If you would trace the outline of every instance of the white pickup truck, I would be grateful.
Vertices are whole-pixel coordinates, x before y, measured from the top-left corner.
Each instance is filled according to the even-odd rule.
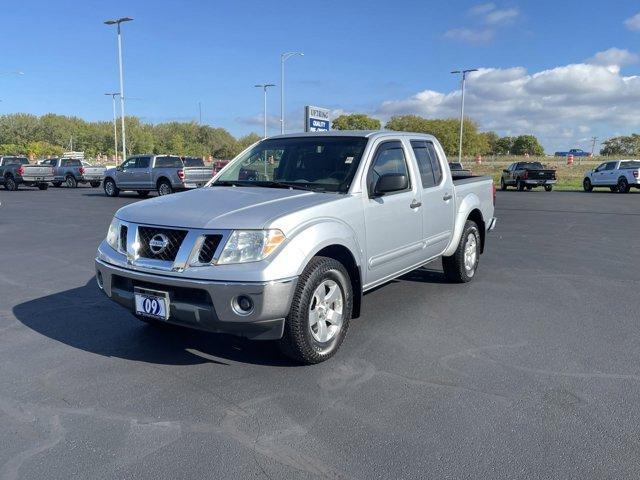
[[[601,163],[596,169],[586,172],[583,182],[583,189],[588,192],[592,191],[594,187],[608,187],[612,192],[627,193],[633,188],[640,188],[640,160],[621,160]]]
[[[457,283],[474,279],[487,234],[494,226],[495,187],[490,177],[470,177],[453,181],[442,147],[432,135],[397,132],[330,132],[277,136],[259,142],[248,148],[219,172],[205,188],[129,205],[117,211],[95,260],[97,284],[106,295],[144,321],[157,324],[167,322],[208,331],[230,333],[256,339],[277,340],[284,354],[304,363],[318,363],[334,355],[344,338],[351,319],[359,316],[362,294],[441,256],[445,277]]]

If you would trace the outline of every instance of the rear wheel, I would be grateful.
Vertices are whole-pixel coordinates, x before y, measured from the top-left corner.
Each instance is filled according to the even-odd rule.
[[[518,191],[524,191],[525,185],[525,184],[522,180],[518,179],[517,179],[516,183],[516,187]]]
[[[617,188],[618,193],[627,193],[630,191],[630,187],[628,182],[626,178],[625,177],[621,177],[618,181]]]
[[[552,191],[553,187],[553,185],[545,185],[544,187],[545,191],[549,192]]]
[[[65,182],[66,186],[69,188],[76,188],[78,184],[77,185],[77,180],[71,175],[70,175],[66,177]]]
[[[103,188],[106,195],[110,197],[116,197],[119,195],[120,191],[117,187],[114,180],[110,178],[107,178],[104,182]]]
[[[138,190],[137,193],[139,197],[144,198],[148,197],[148,196],[150,192],[145,190]]]
[[[618,187],[616,186],[610,186],[609,188],[611,192],[615,192],[614,193],[618,191]]]
[[[507,186],[504,180],[505,179],[501,177],[500,182],[500,189],[503,191],[507,190]]]
[[[93,181],[89,183],[92,188],[98,188],[100,186],[101,182],[99,181]]]
[[[526,190],[528,190],[528,191],[532,190],[533,186],[531,185],[526,185]]]
[[[48,188],[48,184],[44,183],[40,183],[42,184],[38,184],[38,189],[41,190],[47,190]]]
[[[165,180],[163,180],[158,183],[157,187],[158,195],[162,196],[171,194],[173,193],[173,189],[169,181]]]
[[[343,265],[333,258],[321,257],[313,257],[299,278],[289,314],[286,319],[283,338],[278,343],[283,354],[295,360],[308,364],[320,363],[334,355],[340,346],[347,332],[352,312],[353,302],[353,294],[349,275]]]
[[[585,178],[583,181],[583,188],[585,192],[590,192],[593,190],[593,186],[589,178]]]
[[[6,190],[10,191],[14,191],[18,190],[18,185],[14,178],[10,175],[9,176],[5,178],[5,182],[4,185]]]
[[[458,247],[452,256],[448,256],[442,257],[443,270],[446,277],[449,281],[457,283],[465,283],[471,281],[473,278],[479,262],[481,241],[478,227],[476,223],[467,219]]]

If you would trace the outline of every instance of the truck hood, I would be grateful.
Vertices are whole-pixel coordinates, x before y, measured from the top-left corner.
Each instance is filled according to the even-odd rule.
[[[321,204],[339,200],[342,194],[308,192],[299,190],[252,187],[205,187],[186,192],[164,196],[138,202],[121,208],[115,215],[121,220],[136,223],[172,227],[211,229],[261,229],[266,227],[268,223],[284,215]]]

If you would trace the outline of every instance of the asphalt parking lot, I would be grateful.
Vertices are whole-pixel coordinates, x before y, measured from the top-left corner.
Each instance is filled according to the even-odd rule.
[[[139,199],[134,195],[113,199],[104,197],[100,188],[0,191],[0,479],[33,478],[367,478],[640,478],[640,313],[640,191],[627,194],[564,192],[498,192],[497,229],[492,233],[475,282],[463,286],[444,283],[438,262],[365,295],[362,318],[354,321],[339,353],[331,361],[311,367],[297,366],[280,357],[273,345],[175,328],[158,330],[143,324],[104,297],[93,282],[93,255],[118,207]]]

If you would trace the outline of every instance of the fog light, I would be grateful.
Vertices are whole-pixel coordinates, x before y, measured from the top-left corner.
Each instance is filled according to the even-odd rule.
[[[246,315],[250,314],[253,310],[254,306],[253,302],[249,296],[242,295],[235,298],[232,303],[233,308],[236,313],[240,315]]]
[[[98,287],[102,290],[104,289],[103,278],[101,272],[98,270],[96,274],[96,280]]]

